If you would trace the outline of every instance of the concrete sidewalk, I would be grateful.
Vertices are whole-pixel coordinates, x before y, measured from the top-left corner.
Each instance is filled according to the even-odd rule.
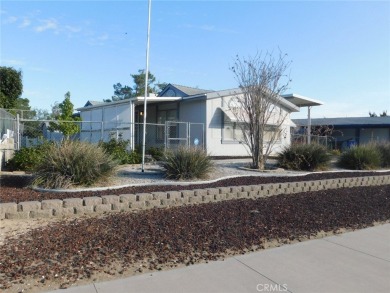
[[[228,258],[224,261],[219,261],[166,271],[146,274],[117,280],[92,284],[53,292],[76,293],[169,292],[307,292],[354,292],[390,292],[390,223],[326,238],[299,243]]]

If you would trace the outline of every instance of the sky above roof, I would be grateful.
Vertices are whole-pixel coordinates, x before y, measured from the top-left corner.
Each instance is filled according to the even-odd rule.
[[[288,72],[292,81],[286,93],[294,93],[324,102],[323,106],[313,107],[311,117],[349,117],[368,116],[369,111],[379,114],[386,110],[390,114],[390,1],[172,1],[152,0],[150,47],[150,70],[159,81],[204,89],[220,90],[238,87],[230,68],[236,55],[243,57],[253,56],[258,52],[284,52],[292,62]],[[103,100],[113,96],[113,84],[132,85],[131,75],[145,68],[148,1],[90,1],[86,0],[72,1],[2,1],[0,3],[1,30],[0,65],[22,70],[24,88],[23,97],[28,98],[33,108],[48,109],[56,102],[61,102],[66,92],[71,91],[71,99],[76,108],[82,106],[89,100]],[[308,112],[303,108],[300,113],[294,113],[292,118],[304,118]]]

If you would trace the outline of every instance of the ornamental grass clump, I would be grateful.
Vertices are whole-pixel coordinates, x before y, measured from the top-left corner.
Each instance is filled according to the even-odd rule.
[[[192,147],[180,147],[176,150],[169,150],[164,153],[163,161],[160,164],[164,171],[166,178],[171,179],[179,180],[198,179],[207,178],[209,173],[213,170],[213,164],[210,157],[208,156],[207,152],[200,148]]]
[[[277,158],[279,166],[286,169],[295,170],[313,171],[314,170],[326,169],[328,167],[331,157],[327,149],[323,146],[318,144],[313,143],[308,145],[306,144],[301,144],[293,145],[284,149],[283,151],[279,153]]]
[[[367,170],[376,169],[381,166],[381,154],[376,145],[372,144],[363,145],[355,146],[342,153],[338,162],[339,166],[346,169],[357,170]]]
[[[40,163],[36,168],[36,176],[33,182],[34,185],[46,188],[67,188],[74,185],[79,186],[89,186],[98,182],[107,180],[113,173],[117,164],[109,155],[105,153],[103,149],[95,145],[85,142],[65,140],[59,144],[53,144],[48,147]]]
[[[379,152],[380,152],[381,156],[381,166],[385,168],[386,168],[390,167],[390,142],[381,142],[374,145],[376,146],[376,147]]]

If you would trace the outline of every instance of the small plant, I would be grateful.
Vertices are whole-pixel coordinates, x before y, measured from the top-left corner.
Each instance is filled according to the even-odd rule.
[[[326,169],[331,159],[329,154],[327,150],[324,146],[317,144],[297,144],[284,149],[277,157],[278,163],[280,167],[293,170],[300,170],[311,171],[321,169]]]
[[[50,143],[46,142],[40,145],[29,147],[24,147],[16,151],[12,159],[9,160],[6,165],[7,169],[14,171],[33,171],[42,159],[45,152]]]
[[[374,144],[368,144],[366,145],[355,146],[342,153],[339,159],[338,164],[341,168],[356,170],[366,170],[375,169],[381,166],[381,153]]]
[[[119,164],[139,164],[141,161],[141,155],[136,151],[130,151],[130,153],[127,149],[129,144],[129,141],[127,140],[111,138],[108,142],[100,142],[99,145],[101,147],[116,160],[117,160]]]
[[[331,150],[331,155],[336,156],[340,156],[341,155],[341,151],[338,149],[335,149]]]
[[[88,186],[102,180],[106,180],[113,172],[117,164],[103,149],[95,145],[85,142],[66,140],[59,144],[51,144],[46,150],[42,159],[36,169],[36,177],[33,182],[34,185],[40,186],[46,188],[66,188],[73,185],[83,185]]]
[[[176,150],[169,150],[164,153],[164,157],[161,166],[163,167],[165,175],[168,179],[183,180],[193,179],[198,178],[206,178],[213,168],[213,164],[211,159],[203,149],[197,148],[180,147]]]

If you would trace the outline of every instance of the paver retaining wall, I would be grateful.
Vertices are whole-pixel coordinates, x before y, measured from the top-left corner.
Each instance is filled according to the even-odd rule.
[[[26,219],[59,217],[70,216],[75,216],[87,214],[95,214],[107,212],[132,211],[137,210],[194,204],[244,198],[251,198],[253,199],[281,194],[292,194],[302,192],[314,191],[363,186],[390,185],[390,175],[375,176],[344,178],[322,180],[267,184],[225,187],[189,190],[160,192],[116,195],[109,195],[92,197],[59,199],[36,201],[31,201],[16,203],[0,203],[0,219]]]

